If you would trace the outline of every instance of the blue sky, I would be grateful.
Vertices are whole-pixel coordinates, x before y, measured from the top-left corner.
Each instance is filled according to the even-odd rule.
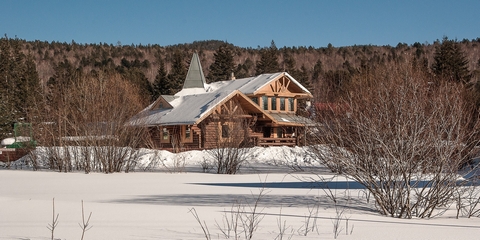
[[[381,1],[367,0],[363,1],[291,0],[244,0],[240,1],[228,0],[172,0],[104,1],[100,0],[66,1],[1,0],[0,5],[0,33],[12,38],[16,36],[21,39],[29,40],[87,43],[107,43],[127,45],[134,44],[158,44],[163,46],[202,40],[220,40],[227,41],[237,46],[254,48],[268,46],[273,39],[278,47],[289,46],[301,46],[326,47],[330,42],[334,47],[366,44],[395,46],[400,42],[407,44],[433,42],[446,36],[451,39],[475,39],[480,36],[480,0],[437,1],[425,0]]]

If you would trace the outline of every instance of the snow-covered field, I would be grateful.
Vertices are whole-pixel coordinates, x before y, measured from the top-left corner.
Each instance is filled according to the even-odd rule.
[[[448,211],[442,216],[432,219],[397,219],[381,216],[375,212],[371,201],[367,205],[364,191],[353,183],[342,177],[336,177],[323,167],[310,161],[304,162],[305,157],[300,148],[254,148],[252,152],[253,159],[236,175],[220,175],[212,173],[203,173],[200,164],[207,155],[203,151],[192,151],[177,155],[162,151],[144,150],[142,157],[143,161],[135,172],[110,174],[96,173],[85,174],[81,172],[60,173],[47,170],[33,171],[29,169],[0,169],[0,239],[52,239],[49,227],[52,223],[54,202],[58,221],[54,234],[55,239],[80,239],[82,235],[82,199],[84,204],[85,219],[91,211],[90,227],[83,239],[206,239],[202,227],[192,213],[196,212],[202,224],[207,226],[211,239],[226,239],[225,234],[229,234],[226,219],[238,223],[239,239],[245,239],[242,223],[248,222],[258,198],[258,206],[255,211],[258,215],[258,225],[253,234],[253,239],[335,239],[334,226],[339,219],[339,229],[337,239],[477,239],[480,235],[480,218],[454,218],[455,210]],[[336,207],[325,191],[319,188],[319,184],[311,184],[312,179],[332,180],[329,187],[341,203]],[[158,159],[146,171],[141,170],[153,160],[152,155]],[[294,171],[289,165],[301,166],[305,171]],[[233,229],[229,237],[234,240]],[[344,200],[349,195],[350,201]],[[180,158],[183,164],[178,164]]]

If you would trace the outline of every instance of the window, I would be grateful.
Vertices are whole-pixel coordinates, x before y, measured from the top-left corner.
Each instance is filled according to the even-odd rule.
[[[283,136],[283,132],[284,134],[283,129],[284,128],[279,128],[281,127],[277,128],[277,138],[282,138]]]
[[[286,98],[282,97],[278,100],[280,100],[280,111],[285,111],[285,99]]]
[[[266,96],[262,96],[262,100],[263,110],[268,110],[268,97]]]
[[[193,142],[193,134],[191,128],[191,126],[182,126],[182,132],[183,142],[191,142],[189,143]]]
[[[228,138],[230,137],[230,133],[229,130],[230,132],[229,125],[227,124],[223,124],[221,125],[222,129],[221,127],[222,133],[222,138]]]
[[[162,128],[161,133],[162,134],[161,137],[161,142],[164,143],[168,143],[170,142],[169,133],[169,132],[167,128]]]
[[[258,105],[258,97],[251,97],[251,100]]]
[[[287,110],[291,111],[295,111],[294,104],[294,98],[288,98],[288,105],[289,103],[288,107],[289,109]]]
[[[277,105],[276,97],[271,97],[271,110],[277,110],[277,108],[276,103]]]

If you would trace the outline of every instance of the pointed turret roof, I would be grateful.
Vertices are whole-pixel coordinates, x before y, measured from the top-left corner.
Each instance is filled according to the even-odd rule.
[[[205,77],[203,72],[199,58],[197,53],[195,52],[193,55],[185,81],[183,87],[183,89],[190,88],[201,88],[205,89],[206,83]]]

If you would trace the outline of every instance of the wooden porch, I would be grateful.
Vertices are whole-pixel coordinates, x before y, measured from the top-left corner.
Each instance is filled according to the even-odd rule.
[[[297,144],[297,139],[295,138],[265,138],[261,137],[263,138],[258,138],[258,142],[257,145],[262,147],[275,146],[296,146]]]

